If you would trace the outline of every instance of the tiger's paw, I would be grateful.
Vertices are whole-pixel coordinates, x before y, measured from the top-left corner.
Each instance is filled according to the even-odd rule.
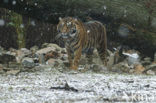
[[[74,66],[74,65],[70,67],[70,69],[77,70],[78,68],[78,66]]]

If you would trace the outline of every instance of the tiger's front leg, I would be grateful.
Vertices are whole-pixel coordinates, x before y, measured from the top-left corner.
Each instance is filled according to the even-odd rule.
[[[82,51],[82,47],[81,46],[75,51],[74,56],[74,64],[71,69],[77,70],[78,68],[79,61],[81,57]]]
[[[70,68],[71,68],[73,64],[72,55],[70,51],[70,48],[67,48],[67,52],[69,64]]]

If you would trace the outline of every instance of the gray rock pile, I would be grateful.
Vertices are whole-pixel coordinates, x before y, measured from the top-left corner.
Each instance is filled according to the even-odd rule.
[[[12,48],[7,51],[0,47],[0,73],[15,74],[20,72],[24,69],[25,70],[29,70],[39,66],[46,65],[48,65],[54,68],[62,68],[62,72],[63,71],[69,67],[68,61],[68,57],[65,48],[62,48],[55,44],[49,43],[45,43],[40,48],[36,46],[33,46],[30,50],[25,48],[22,48],[18,50]],[[94,52],[92,56],[93,60],[91,64],[89,64],[87,60],[86,55],[82,55],[80,62],[79,69],[83,71],[90,70],[94,72],[109,72],[107,71],[122,73],[142,74],[155,75],[156,71],[156,53],[154,61],[151,61],[151,58],[147,57],[141,59],[140,53],[138,51],[132,50],[122,51],[122,55],[121,52],[119,55],[119,50],[115,49],[115,51],[112,51],[108,50],[108,57],[107,55],[108,62],[107,67],[104,67],[101,62],[98,55],[97,50],[94,50]]]

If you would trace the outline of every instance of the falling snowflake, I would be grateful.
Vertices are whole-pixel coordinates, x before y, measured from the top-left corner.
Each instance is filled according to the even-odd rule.
[[[35,3],[33,4],[36,6],[39,4]]]
[[[23,9],[27,10],[27,7],[26,7]]]
[[[118,32],[121,37],[127,37],[129,34],[129,29],[128,28],[124,26],[120,26]]]
[[[104,10],[106,10],[108,8],[105,6],[103,6]]]
[[[5,25],[5,21],[2,19],[0,19],[0,26],[4,26]]]
[[[16,1],[15,0],[11,2],[13,3],[11,4],[16,5]]]
[[[35,21],[31,21],[31,25],[33,26],[37,25],[35,23]]]
[[[87,30],[87,33],[90,33],[90,30]]]
[[[24,28],[24,24],[22,24],[21,23],[20,28]]]
[[[154,28],[156,28],[156,18],[154,18],[151,23],[151,26]]]

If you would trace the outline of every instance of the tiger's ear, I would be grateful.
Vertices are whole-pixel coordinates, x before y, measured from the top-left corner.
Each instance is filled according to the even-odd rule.
[[[59,17],[59,21],[63,20],[61,19],[63,18]]]

